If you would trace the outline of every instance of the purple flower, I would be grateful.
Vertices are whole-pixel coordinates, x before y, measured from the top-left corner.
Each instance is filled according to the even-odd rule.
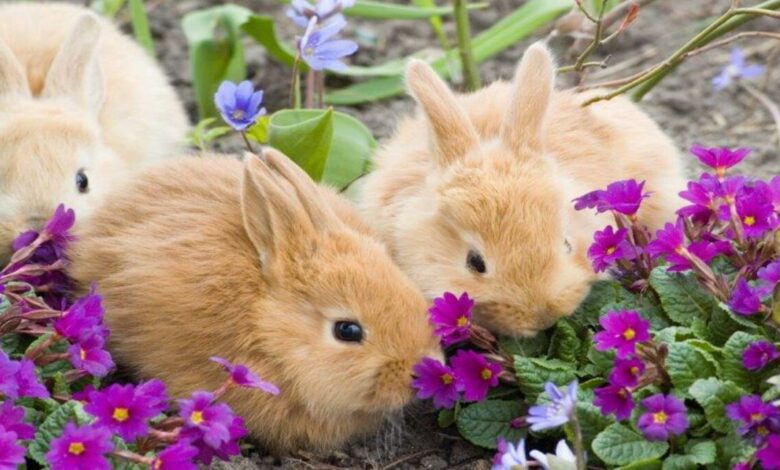
[[[737,283],[732,293],[731,299],[728,302],[729,307],[734,311],[744,316],[752,315],[761,311],[762,307],[761,299],[758,292],[750,287],[745,279],[740,278]]]
[[[3,395],[8,398],[15,399],[19,397],[19,385],[17,381],[17,373],[20,367],[19,362],[11,360],[5,352],[0,348],[0,395]]]
[[[214,96],[215,103],[224,121],[236,131],[243,131],[256,123],[258,117],[266,114],[266,109],[261,106],[263,98],[263,90],[255,91],[251,82],[247,80],[238,84],[228,81],[223,81]]]
[[[104,377],[115,365],[109,352],[104,349],[105,341],[101,333],[93,327],[83,332],[76,344],[72,344],[68,349],[69,357],[70,361],[74,368],[85,371],[96,377]]]
[[[528,463],[525,454],[525,444],[524,439],[520,439],[516,446],[508,442],[501,437],[498,442],[498,451],[493,460],[493,465],[491,470],[512,470],[518,467],[521,468],[527,468]]]
[[[751,470],[752,468],[752,464],[745,462],[741,462],[734,465],[731,470]]]
[[[689,244],[686,248],[689,254],[697,257],[706,264],[717,256],[730,254],[732,252],[731,243],[724,241],[716,241],[712,242],[705,240],[699,240]],[[691,269],[693,265],[689,258],[676,253],[667,254],[666,259],[670,264],[667,270],[670,272],[677,272]]]
[[[35,365],[30,359],[22,359],[19,364],[19,368],[16,373],[15,379],[18,386],[18,395],[21,397],[31,397],[45,399],[50,397],[48,390],[43,386],[39,380],[36,372]]]
[[[276,386],[268,382],[261,380],[259,376],[254,373],[245,366],[240,364],[233,364],[225,359],[216,356],[209,359],[223,366],[230,374],[231,381],[240,387],[260,389],[273,395],[277,395],[281,392]]]
[[[336,19],[345,20],[341,14],[342,11],[353,6],[356,0],[315,0],[314,6],[308,0],[292,0],[291,6],[287,11],[287,15],[297,27],[306,28],[311,18],[316,17],[319,23],[323,23],[330,19]]]
[[[95,387],[91,384],[86,384],[82,390],[72,394],[72,399],[80,402],[85,405],[90,402],[89,397],[92,392],[96,391]]]
[[[649,326],[649,322],[641,317],[639,313],[635,311],[627,311],[615,312],[613,311],[601,317],[599,321],[604,330],[594,335],[597,350],[603,351],[611,349],[615,349],[618,357],[623,358],[629,357],[635,353],[636,344],[650,340]]]
[[[624,387],[635,387],[638,383],[639,379],[645,371],[645,365],[640,359],[634,358],[624,359],[616,358],[614,364],[613,369],[609,377],[611,384]]]
[[[114,433],[118,434],[126,441],[130,442],[141,436],[145,435],[148,431],[148,420],[157,415],[160,411],[154,399],[143,393],[139,393],[135,386],[129,384],[127,385],[114,384],[109,387],[100,391],[96,391],[90,394],[90,402],[85,406],[85,410],[97,418],[96,424],[107,428]]]
[[[575,210],[582,210],[588,208],[596,208],[603,203],[603,190],[596,190],[588,193],[573,200]]]
[[[590,247],[588,251],[588,256],[591,260],[593,268],[596,272],[602,272],[619,260],[631,260],[637,257],[636,250],[626,238],[628,231],[624,227],[615,232],[612,226],[608,226],[602,231],[597,231],[594,235],[594,242]]]
[[[692,181],[688,182],[686,190],[679,193],[680,197],[694,203],[678,210],[676,214],[686,217],[691,217],[694,222],[704,223],[709,220],[718,208],[718,199],[721,189],[721,183],[717,178],[707,173],[703,173],[697,182]]]
[[[71,209],[66,209],[64,205],[60,204],[56,209],[54,214],[48,221],[44,227],[43,234],[47,235],[50,238],[62,242],[70,241],[72,238],[68,231],[73,227],[75,220],[75,212]]]
[[[0,469],[5,470],[12,470],[16,469],[25,462],[25,448],[17,442],[18,438],[17,434],[12,431],[0,428]]]
[[[603,413],[607,414],[614,413],[618,421],[624,420],[630,417],[632,411],[635,405],[631,392],[628,388],[616,385],[609,385],[594,389],[595,397],[593,403],[601,409]]]
[[[204,440],[205,434],[194,428],[185,429],[181,434],[187,439],[192,439],[191,444],[199,450],[198,459],[207,465],[210,464],[214,456],[222,460],[229,460],[231,456],[240,454],[240,448],[237,441],[248,434],[245,427],[243,418],[235,415],[228,427],[229,439],[223,442],[217,447],[213,447],[207,444]]]
[[[780,175],[773,177],[768,184],[772,195],[773,204],[775,208],[775,212],[780,212]]]
[[[780,410],[772,404],[764,403],[759,395],[748,395],[742,397],[737,401],[726,406],[726,414],[730,419],[740,422],[738,433],[743,436],[750,437],[757,446],[763,443],[768,434],[780,431]]]
[[[327,70],[342,71],[348,67],[340,59],[353,54],[357,51],[358,46],[354,41],[333,39],[346,25],[346,21],[342,18],[335,18],[318,28],[317,18],[313,17],[309,21],[305,34],[300,40],[298,46],[300,57],[315,71]]]
[[[571,419],[575,409],[577,389],[578,384],[576,380],[568,385],[566,393],[562,393],[552,382],[546,382],[544,386],[547,393],[551,400],[551,403],[547,405],[539,405],[530,407],[528,412],[527,423],[531,424],[530,429],[534,431],[539,431],[553,428],[561,426],[566,423]]]
[[[736,211],[746,236],[750,238],[759,238],[769,231],[774,229],[778,224],[778,220],[773,207],[772,196],[769,186],[762,182],[758,182],[753,186],[744,186],[736,193],[735,205]],[[724,206],[722,210],[726,214],[721,214],[721,218],[727,221],[730,217],[728,206]]]
[[[34,427],[24,422],[25,412],[24,408],[20,407],[15,407],[11,400],[7,400],[0,405],[0,429],[16,433],[18,439],[28,440],[33,438],[35,431]]]
[[[54,327],[57,334],[72,341],[78,341],[84,331],[102,324],[104,311],[102,304],[102,296],[95,294],[94,285],[89,295],[87,295],[79,299],[58,319],[54,323]]]
[[[67,423],[60,437],[53,439],[50,444],[50,451],[45,455],[53,470],[89,469],[94,470],[111,470],[111,465],[104,455],[114,449],[111,432],[107,428],[89,425],[78,427],[72,423]]]
[[[780,355],[776,347],[771,342],[760,340],[749,345],[743,350],[742,357],[742,363],[745,369],[751,371],[756,371],[761,369],[771,362],[777,359]]]
[[[767,283],[773,287],[780,282],[780,261],[775,261],[771,263],[758,270],[757,277],[763,281]]]
[[[667,440],[670,435],[678,435],[682,434],[687,430],[688,426],[687,410],[683,402],[677,398],[671,395],[664,395],[659,393],[651,396],[643,400],[642,404],[647,411],[639,417],[638,426],[648,440],[654,441]]]
[[[675,224],[666,223],[664,227],[656,232],[656,239],[650,242],[646,249],[647,253],[655,259],[661,256],[683,258],[682,254],[685,252],[685,236],[683,231],[682,220],[679,218]]]
[[[154,379],[138,384],[135,390],[136,396],[143,400],[152,416],[156,416],[164,411],[168,408],[168,404],[169,398],[166,391],[164,383],[158,379]]]
[[[597,208],[598,212],[603,212],[607,210],[612,210],[630,216],[635,215],[640,206],[643,199],[649,197],[648,193],[643,193],[645,181],[638,183],[633,179],[614,182],[608,185],[602,196],[603,202],[603,206]]]
[[[749,79],[754,78],[762,74],[764,70],[763,66],[756,64],[747,65],[742,49],[734,47],[731,52],[731,58],[729,64],[721,70],[720,74],[712,79],[712,84],[715,91],[720,91],[728,87],[734,81],[742,79]]]
[[[438,408],[451,408],[457,402],[459,395],[456,387],[455,378],[455,374],[452,369],[443,364],[438,360],[427,357],[414,366],[413,370],[416,377],[412,382],[412,386],[417,390],[417,398],[424,399],[433,398],[434,406]]]
[[[197,391],[192,394],[190,399],[179,400],[180,409],[179,414],[185,421],[185,428],[188,432],[185,437],[191,438],[200,437],[211,448],[218,448],[230,439],[230,433],[229,429],[234,417],[233,413],[229,406],[223,403],[214,403],[214,394],[207,392]]]
[[[465,401],[480,401],[486,397],[489,389],[498,385],[499,375],[502,370],[501,365],[487,360],[483,355],[473,351],[464,350],[460,350],[452,358],[450,362],[454,371],[457,390],[463,392]]]
[[[198,455],[199,451],[196,447],[192,446],[188,440],[181,440],[171,445],[160,452],[154,459],[150,467],[155,470],[197,470],[198,466],[193,463],[193,459]]]
[[[780,435],[772,435],[768,437],[766,445],[756,453],[756,457],[761,464],[764,470],[775,470],[780,469]]]
[[[445,292],[442,297],[435,298],[433,302],[433,306],[429,309],[430,319],[435,328],[435,333],[440,336],[442,345],[446,347],[469,339],[471,330],[472,320],[472,310],[475,302],[464,292],[459,298],[449,292]]]

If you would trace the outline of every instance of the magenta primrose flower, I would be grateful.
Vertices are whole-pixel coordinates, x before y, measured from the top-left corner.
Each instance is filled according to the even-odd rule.
[[[75,222],[75,212],[71,209],[66,209],[64,205],[60,204],[56,209],[54,214],[48,221],[44,227],[43,232],[49,238],[61,241],[69,241],[73,239],[69,232]]]
[[[735,205],[737,214],[741,222],[745,235],[750,238],[758,238],[777,227],[778,223],[778,218],[774,210],[774,206],[772,200],[772,195],[768,185],[762,182],[758,182],[753,186],[744,186],[736,195]],[[726,214],[721,214],[721,219],[727,219],[728,212],[728,208],[724,206],[722,210]]]
[[[142,398],[148,408],[150,413],[154,413],[153,416],[161,413],[168,408],[169,398],[164,383],[158,379],[153,379],[141,383],[136,386],[135,391],[136,396]]]
[[[189,431],[186,437],[200,437],[209,447],[218,448],[230,439],[230,433],[229,429],[233,421],[234,416],[230,407],[223,403],[214,403],[215,399],[213,394],[209,392],[199,391],[193,393],[190,399],[179,400],[180,409],[179,414],[185,421],[185,431]]]
[[[412,382],[413,388],[417,389],[417,398],[422,399],[433,398],[433,403],[436,408],[451,408],[458,401],[459,393],[456,387],[455,374],[451,368],[432,358],[426,357],[419,363],[414,366],[413,370],[416,378]]]
[[[626,359],[616,358],[614,364],[613,369],[609,376],[610,382],[612,384],[624,387],[635,387],[638,383],[640,378],[644,372],[646,367],[644,363],[639,358],[630,358]]]
[[[697,257],[705,263],[709,262],[717,256],[730,254],[732,252],[731,243],[724,241],[716,241],[712,242],[705,240],[698,240],[689,244],[686,248],[689,254]],[[693,265],[689,258],[674,252],[666,255],[666,261],[671,265],[666,269],[670,272],[676,272],[685,271],[691,269]]]
[[[679,218],[675,224],[666,223],[664,227],[656,232],[656,238],[648,244],[646,251],[650,255],[655,259],[662,256],[677,256],[681,259],[685,249],[685,236],[683,230],[682,220]]]
[[[61,435],[51,441],[49,451],[46,456],[52,470],[71,470],[75,469],[110,470],[111,466],[105,455],[114,449],[111,432],[106,428],[98,426],[88,425],[78,427],[72,423],[67,423]]]
[[[464,399],[467,401],[480,401],[486,397],[489,389],[498,385],[499,375],[502,370],[501,365],[487,360],[483,355],[474,351],[464,350],[460,350],[452,357],[450,362],[455,375],[456,386],[458,390],[464,393]]]
[[[71,345],[68,349],[68,353],[70,361],[74,368],[78,370],[82,370],[96,377],[104,377],[115,365],[109,352],[104,349],[105,341],[101,327],[97,326],[83,331],[77,343]]]
[[[751,438],[756,445],[762,444],[770,433],[775,433],[780,432],[780,409],[769,403],[764,403],[759,395],[747,395],[742,397],[737,401],[726,406],[726,414],[730,419],[740,422],[738,433],[743,436]]]
[[[606,414],[614,414],[618,421],[622,421],[629,418],[634,408],[635,404],[630,389],[617,385],[609,385],[594,389],[595,398],[592,402]]]
[[[591,261],[595,272],[600,272],[604,271],[619,260],[633,260],[637,255],[636,249],[627,239],[628,230],[624,227],[615,232],[612,226],[607,226],[604,230],[595,232],[594,237],[594,242],[590,247],[587,254]]]
[[[715,170],[718,176],[722,178],[727,170],[741,162],[751,151],[751,149],[745,148],[739,148],[734,150],[724,147],[715,147],[709,148],[698,145],[693,145],[690,150],[699,160],[703,164]]]
[[[13,432],[17,435],[17,439],[26,440],[33,439],[35,432],[34,427],[24,422],[25,413],[24,408],[15,406],[11,400],[7,400],[0,405],[0,429],[7,431]]]
[[[469,339],[471,333],[472,319],[472,311],[475,302],[464,292],[458,297],[449,292],[445,292],[442,297],[438,297],[434,299],[432,307],[429,309],[430,319],[435,328],[435,333],[440,336],[442,345],[446,347]]]
[[[601,317],[599,321],[604,330],[595,334],[593,339],[596,343],[596,350],[604,351],[615,348],[618,358],[627,358],[635,353],[636,344],[650,340],[649,328],[650,324],[647,320],[643,319],[639,313],[635,311],[623,311],[617,312],[613,311]]]
[[[13,400],[20,397],[49,398],[49,391],[41,384],[37,376],[34,363],[28,359],[23,359],[20,361],[12,361],[5,352],[0,349],[0,394]]]
[[[239,364],[234,364],[222,358],[214,356],[209,359],[223,366],[225,370],[229,372],[231,381],[235,384],[241,387],[258,389],[277,396],[281,392],[276,386],[268,382],[261,380],[260,377],[243,365]]]
[[[19,468],[25,461],[24,457],[26,452],[24,447],[18,443],[18,437],[16,433],[12,431],[0,428],[0,469],[5,470],[13,470]]]
[[[104,310],[102,304],[102,297],[95,293],[94,285],[89,294],[77,300],[67,311],[63,312],[62,316],[54,322],[54,327],[57,334],[72,341],[78,341],[84,330],[102,325],[103,321]]]
[[[762,304],[758,290],[751,288],[745,279],[740,278],[737,283],[728,302],[729,307],[734,311],[739,314],[747,316],[760,312],[762,308]]]
[[[572,417],[575,410],[578,382],[575,380],[569,384],[565,393],[563,392],[551,382],[546,382],[544,386],[547,394],[552,401],[546,405],[538,405],[530,407],[526,421],[529,424],[532,431],[538,431],[555,428],[561,426],[569,421]]]
[[[756,456],[761,464],[763,469],[768,470],[775,470],[780,469],[780,435],[776,434],[768,437],[766,445],[757,452]]]
[[[90,402],[85,406],[85,410],[97,418],[96,424],[107,428],[114,433],[118,434],[126,441],[130,442],[141,436],[146,435],[149,429],[148,424],[149,419],[157,415],[161,411],[152,398],[143,393],[139,393],[137,388],[131,384],[126,385],[114,384],[108,388],[90,393]]]
[[[649,197],[649,194],[643,192],[645,182],[638,183],[633,179],[618,181],[612,183],[607,186],[606,190],[599,190],[593,191],[575,199],[575,210],[581,210],[587,208],[595,208],[598,213],[609,211],[615,211],[630,216],[635,215],[639,208],[643,199]]]
[[[638,422],[638,426],[644,435],[648,440],[655,441],[667,440],[671,436],[683,434],[689,426],[686,407],[682,401],[671,395],[664,395],[659,393],[646,398],[642,402],[646,412],[639,417]]]
[[[776,284],[780,283],[780,261],[776,261],[769,264],[758,270],[757,277],[769,285],[773,288]]]
[[[191,444],[200,451],[196,458],[208,466],[215,456],[222,460],[230,460],[231,457],[240,454],[239,440],[248,434],[242,417],[238,416],[234,416],[228,427],[229,439],[223,442],[217,447],[213,447],[207,444],[204,440],[205,434],[194,428],[184,429],[182,436],[186,439],[191,440]]]
[[[154,470],[197,470],[197,466],[193,461],[200,451],[187,440],[180,440],[177,442],[167,447],[159,453],[153,460],[150,468]]]
[[[780,354],[775,346],[771,343],[767,341],[761,340],[748,345],[743,351],[742,356],[742,363],[745,369],[749,371],[757,371],[763,368],[780,357]]]
[[[678,215],[691,218],[694,222],[701,223],[707,222],[716,212],[719,209],[720,203],[719,199],[721,190],[721,182],[711,174],[705,173],[700,176],[699,181],[691,181],[687,183],[687,190],[683,191],[679,193],[680,197],[693,203],[676,211]]]

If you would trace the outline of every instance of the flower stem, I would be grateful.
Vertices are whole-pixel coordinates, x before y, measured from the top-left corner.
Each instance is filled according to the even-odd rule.
[[[247,148],[249,152],[253,153],[254,155],[255,151],[255,150],[249,140],[245,131],[240,132],[240,133]]]
[[[120,459],[141,464],[146,465],[152,465],[152,459],[128,450],[123,450],[119,449],[111,452],[111,455]]]
[[[586,470],[586,462],[583,439],[582,431],[575,408],[572,412],[570,420],[574,434],[574,441],[576,460],[576,470]]]
[[[480,88],[481,82],[476,62],[474,57],[471,39],[470,23],[466,4],[466,0],[453,0],[453,5],[455,17],[457,34],[458,46],[461,60],[464,79],[467,89],[472,91]]]
[[[307,71],[306,78],[305,108],[310,109],[314,108],[315,86],[315,74],[314,70],[310,69]]]
[[[47,349],[55,342],[61,337],[56,333],[52,333],[48,338],[43,341],[34,348],[25,354],[25,358],[33,361],[37,358]]]

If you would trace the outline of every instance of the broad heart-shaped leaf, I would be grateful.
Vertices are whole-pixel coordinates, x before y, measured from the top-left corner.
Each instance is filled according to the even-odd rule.
[[[657,441],[649,441],[636,432],[624,425],[617,423],[611,425],[597,435],[592,444],[593,451],[601,460],[610,465],[625,465],[642,460],[655,459],[664,455],[668,449],[668,443]]]
[[[539,394],[543,391],[545,382],[550,381],[560,388],[568,385],[571,381],[576,379],[576,365],[555,359],[532,358],[528,358],[520,356],[514,356],[515,372],[518,382],[518,387],[526,396],[528,402],[535,402]]]
[[[731,312],[727,306],[721,304],[713,309],[710,321],[704,323],[700,321],[693,324],[693,326],[698,336],[716,345],[723,346],[735,331],[758,331],[758,326],[747,318],[742,317]]]
[[[763,339],[763,338],[740,331],[736,331],[729,339],[723,347],[723,379],[731,381],[751,391],[757,390],[763,378],[763,374],[760,373],[747,371],[742,364],[742,354],[748,345]]]
[[[735,425],[725,414],[725,407],[734,402],[747,393],[744,389],[729,381],[723,381],[712,377],[710,378],[697,380],[689,389],[690,394],[703,408],[708,421],[715,430],[725,433],[727,433],[734,429]]]
[[[496,449],[498,438],[502,437],[510,442],[516,442],[525,435],[525,431],[511,427],[510,422],[522,414],[521,404],[517,401],[488,400],[467,406],[461,410],[457,417],[457,427],[461,435],[473,444],[490,449]]]
[[[605,307],[612,305],[623,304],[635,301],[635,296],[621,286],[618,282],[609,280],[594,282],[588,295],[572,316],[571,320],[581,325],[598,326],[600,317]]]
[[[521,337],[499,336],[500,349],[508,354],[515,356],[534,357],[544,355],[550,344],[550,339],[545,332],[541,332],[536,335],[531,337]]]
[[[665,470],[696,470],[698,466],[689,456],[680,454],[671,455],[664,459],[662,469]]]
[[[717,376],[717,366],[712,357],[707,353],[685,342],[675,342],[667,345],[669,352],[666,361],[666,368],[676,389],[681,393],[687,393],[688,389],[699,379]]]
[[[271,56],[280,62],[290,67],[294,66],[297,51],[279,39],[276,33],[276,24],[275,19],[270,16],[264,15],[251,15],[245,23],[241,27],[242,30],[262,45]],[[305,72],[309,68],[304,61],[299,63],[300,70]]]
[[[655,458],[649,459],[642,460],[635,462],[616,468],[616,470],[658,470],[662,468],[662,462]]]
[[[580,340],[576,331],[569,320],[564,319],[558,322],[555,327],[550,343],[549,352],[549,357],[557,358],[569,363],[576,363],[578,359],[578,355],[580,351]]]
[[[744,462],[749,460],[754,454],[756,449],[746,440],[737,438],[733,435],[728,435],[715,440],[717,451],[717,462],[723,463],[718,467],[725,468],[731,468],[739,462]]]
[[[585,448],[589,448],[592,442],[599,433],[616,421],[611,415],[603,413],[598,407],[592,404],[592,394],[590,394],[589,400],[582,400],[579,396],[576,405],[576,412],[582,431],[583,444]],[[570,426],[566,426],[567,437],[570,442],[574,442],[575,437]]]
[[[696,318],[707,320],[717,304],[716,300],[702,290],[694,279],[689,275],[669,273],[666,266],[661,266],[654,269],[649,280],[651,286],[659,296],[664,310],[670,319],[676,323],[688,327]]]
[[[220,83],[225,80],[237,82],[244,79],[246,75],[246,67],[243,48],[240,41],[239,28],[251,15],[251,10],[231,3],[210,8],[187,13],[182,20],[182,28],[187,39],[190,55],[194,88],[200,119],[218,116],[213,97]]]
[[[320,181],[340,189],[345,187],[368,170],[371,156],[377,144],[370,132],[362,123],[345,114],[329,110],[307,110],[283,110],[273,114],[270,119],[268,128],[269,144],[283,152],[302,167],[315,181]]]
[[[706,465],[714,463],[717,457],[717,451],[715,443],[711,441],[702,441],[698,442],[690,441],[686,444],[686,454],[696,463],[702,465]]]
[[[76,401],[69,401],[52,412],[37,429],[34,439],[30,444],[28,448],[28,455],[34,460],[44,466],[48,465],[45,459],[45,455],[48,451],[51,440],[57,437],[61,436],[63,429],[68,422],[72,422],[78,425],[82,425],[91,421],[91,417],[84,411],[81,403]]]

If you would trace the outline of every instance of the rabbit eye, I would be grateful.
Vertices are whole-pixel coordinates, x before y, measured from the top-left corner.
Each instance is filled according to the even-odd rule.
[[[84,169],[80,169],[76,174],[75,180],[77,188],[80,193],[87,193],[89,190],[89,180],[86,174]]]
[[[337,321],[334,325],[333,334],[336,339],[345,342],[353,342],[358,343],[362,341],[363,337],[363,331],[362,327],[359,323],[350,321]]]
[[[483,275],[486,271],[486,265],[484,260],[482,256],[478,251],[474,250],[469,250],[467,257],[467,265],[470,270],[478,273]]]
[[[565,239],[564,241],[564,245],[568,254],[572,252],[572,246],[568,239]]]

